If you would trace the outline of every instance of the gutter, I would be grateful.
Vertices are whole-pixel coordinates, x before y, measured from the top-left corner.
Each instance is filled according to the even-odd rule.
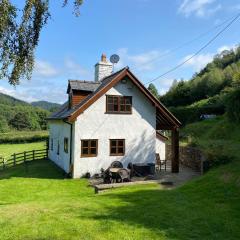
[[[70,154],[69,159],[70,157],[69,161],[69,165],[71,166],[69,166],[70,172],[69,172],[71,175],[71,171],[72,159],[72,124],[68,122],[65,120],[63,120],[63,122],[70,125]]]

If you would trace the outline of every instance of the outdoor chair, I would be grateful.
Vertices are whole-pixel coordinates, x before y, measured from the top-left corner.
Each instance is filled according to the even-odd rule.
[[[118,173],[119,179],[117,179],[121,182],[129,182],[130,180],[130,172],[129,170],[125,168],[120,168],[122,169],[119,169],[117,173]]]
[[[160,157],[159,153],[156,153],[156,171],[158,172],[162,170],[162,167],[163,165],[166,172],[166,160],[161,160]]]

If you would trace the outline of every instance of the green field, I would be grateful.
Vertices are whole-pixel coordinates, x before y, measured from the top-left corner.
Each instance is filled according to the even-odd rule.
[[[0,240],[27,239],[72,240],[87,239],[131,239],[135,240],[150,239],[173,239],[178,240],[199,239],[234,240],[240,239],[240,172],[239,137],[239,126],[229,123],[223,118],[192,124],[183,129],[182,133],[185,139],[194,139],[194,144],[198,143],[207,152],[216,139],[233,160],[229,163],[212,169],[204,175],[176,189],[170,190],[163,189],[157,184],[127,187],[107,191],[96,195],[93,188],[88,185],[88,181],[84,179],[64,179],[64,173],[52,163],[46,160],[39,160],[29,163],[27,168],[23,165],[19,165],[4,171],[0,172]],[[228,132],[229,132],[227,139],[219,139]]]
[[[7,158],[14,153],[17,153],[27,151],[42,149],[45,149],[46,147],[46,142],[33,142],[35,143],[31,143],[13,144],[0,144],[0,156]]]

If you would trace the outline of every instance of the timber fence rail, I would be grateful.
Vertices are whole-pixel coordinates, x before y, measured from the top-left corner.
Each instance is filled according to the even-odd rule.
[[[48,149],[39,149],[41,150],[37,150],[25,151],[20,153],[16,153],[12,154],[9,158],[5,158],[0,156],[0,170],[2,170],[10,167],[15,166],[18,164],[32,162],[30,161],[38,160],[47,159],[48,153]]]

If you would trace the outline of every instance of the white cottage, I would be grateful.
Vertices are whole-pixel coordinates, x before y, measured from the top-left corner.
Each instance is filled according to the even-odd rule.
[[[69,97],[67,102],[62,106],[60,110],[48,118],[49,122],[50,135],[49,144],[49,158],[67,173],[71,173],[73,178],[77,178],[89,173],[92,175],[100,172],[101,168],[105,169],[109,167],[112,162],[116,160],[121,161],[126,168],[129,163],[155,163],[155,153],[159,153],[161,158],[165,160],[165,144],[166,138],[158,130],[172,130],[173,134],[173,152],[172,169],[174,173],[178,171],[178,129],[180,122],[155,98],[133,74],[128,67],[122,69],[112,74],[112,64],[108,62],[105,55],[102,55],[101,61],[95,65],[95,81],[91,81],[69,80],[67,91]]]

